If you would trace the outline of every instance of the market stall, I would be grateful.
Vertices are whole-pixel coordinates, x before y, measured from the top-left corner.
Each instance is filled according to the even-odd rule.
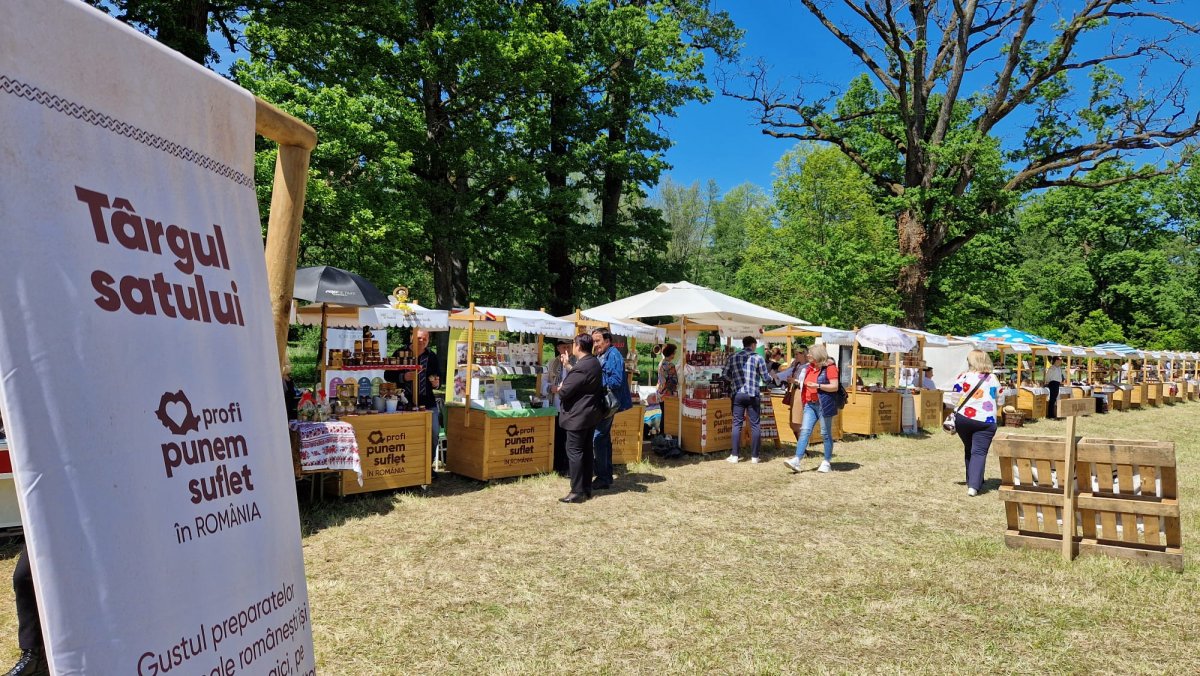
[[[902,391],[899,380],[906,363],[912,368],[920,368],[924,364],[912,353],[921,346],[918,338],[896,327],[880,324],[871,324],[858,329],[850,338],[852,345],[851,368],[848,390],[848,400],[840,415],[843,432],[862,435],[899,434],[904,431],[906,397],[911,431],[916,431],[916,408],[912,393]],[[868,383],[863,379],[864,372],[870,370],[879,371],[881,381]],[[889,375],[894,377],[894,386],[888,386]]]
[[[721,392],[723,379],[709,377],[706,384],[694,384],[688,366],[700,366],[710,369],[723,366],[724,351],[701,353],[696,342],[699,332],[717,330],[723,337],[759,335],[765,325],[804,324],[802,320],[687,282],[660,284],[655,289],[591,309],[597,314],[622,320],[652,317],[676,317],[679,321],[667,330],[678,335],[683,351],[683,368],[680,375],[680,398],[663,398],[664,431],[680,439],[681,448],[687,452],[704,453],[728,450],[732,447],[731,401],[727,398],[699,399],[697,393],[711,396]],[[700,361],[693,355],[705,354]]]
[[[544,337],[568,339],[574,336],[575,324],[539,311],[484,307],[472,305],[450,315],[451,337],[449,386],[447,390],[447,467],[452,472],[482,481],[550,472],[553,467],[556,409],[537,394],[524,402],[508,381],[500,377],[507,375],[540,375],[544,369],[540,362]],[[521,341],[514,344],[500,339],[500,332],[521,334]],[[523,342],[526,335],[536,336],[536,342]]]
[[[615,341],[626,340],[625,351],[626,368],[630,381],[630,390],[633,404],[631,408],[616,415],[610,432],[613,452],[612,465],[632,464],[641,461],[643,456],[644,424],[647,405],[641,398],[637,380],[637,346],[639,341],[651,344],[661,343],[666,338],[666,331],[660,327],[652,326],[633,320],[619,320],[594,311],[577,309],[574,314],[561,318],[573,322],[578,334],[605,327],[613,334]]]

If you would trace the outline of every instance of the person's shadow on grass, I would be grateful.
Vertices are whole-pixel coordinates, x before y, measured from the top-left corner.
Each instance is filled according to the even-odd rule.
[[[649,485],[666,481],[665,477],[657,474],[635,472],[623,474],[614,477],[614,481],[610,488],[592,493],[594,498],[610,494],[627,492],[640,493],[647,493]]]

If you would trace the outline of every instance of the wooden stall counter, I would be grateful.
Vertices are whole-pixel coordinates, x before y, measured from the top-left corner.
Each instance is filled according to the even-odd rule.
[[[1151,406],[1161,406],[1164,404],[1163,393],[1163,384],[1159,382],[1151,382],[1143,384],[1146,388],[1146,403]]]
[[[940,428],[945,418],[944,407],[944,393],[940,390],[912,390],[917,415],[918,427],[927,430],[936,430]]]
[[[796,445],[796,435],[791,426],[791,408],[783,403],[783,394],[772,393],[770,397],[773,418],[778,431],[778,438],[781,443]],[[841,414],[832,421],[832,436],[835,441],[842,438]],[[808,441],[809,445],[822,443],[819,423],[813,430]]]
[[[1134,384],[1130,386],[1128,408],[1140,408],[1148,405],[1149,389],[1146,383]]]
[[[1176,381],[1164,383],[1164,401],[1172,405],[1180,403],[1184,400],[1183,391],[1183,383]]]
[[[612,463],[616,465],[636,463],[642,461],[645,405],[635,404],[631,409],[619,413],[614,417],[611,435],[613,452]]]
[[[354,472],[343,471],[327,479],[326,488],[340,496],[416,486],[428,485],[431,481],[431,450],[429,446],[432,433],[432,414],[428,411],[417,411],[349,416],[343,416],[340,420],[353,426],[359,450],[363,480],[361,487]]]
[[[1049,390],[1045,388],[1022,386],[1018,391],[1016,407],[1023,413],[1026,422],[1046,417],[1048,410]]]
[[[494,479],[545,473],[552,471],[557,408],[541,408],[514,410],[488,410],[472,408],[468,410],[459,404],[448,404],[446,430],[447,445],[446,458],[448,471],[482,481]]]
[[[843,433],[863,435],[894,434],[901,434],[901,396],[899,392],[875,392],[859,391],[848,393],[848,400],[840,415]]]
[[[1189,401],[1197,400],[1200,396],[1200,382],[1194,380],[1190,380],[1185,382],[1186,388],[1186,396]]]
[[[730,398],[712,399],[684,399],[682,430],[680,433],[679,414],[680,399],[674,397],[667,397],[662,400],[664,432],[679,439],[682,450],[692,453],[709,453],[721,451],[728,451],[732,449],[732,402]]]

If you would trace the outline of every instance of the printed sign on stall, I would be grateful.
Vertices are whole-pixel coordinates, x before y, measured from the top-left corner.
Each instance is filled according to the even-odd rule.
[[[0,392],[48,656],[55,674],[311,674],[315,669],[298,516],[254,183],[255,102],[248,92],[80,2],[69,0],[0,3],[0,251]]]

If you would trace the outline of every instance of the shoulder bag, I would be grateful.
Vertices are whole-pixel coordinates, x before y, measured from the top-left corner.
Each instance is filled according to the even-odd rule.
[[[950,413],[943,422],[942,428],[949,434],[956,434],[956,427],[955,416],[971,398],[975,392],[989,376],[991,374],[984,374],[975,385],[960,402],[953,412]]]

